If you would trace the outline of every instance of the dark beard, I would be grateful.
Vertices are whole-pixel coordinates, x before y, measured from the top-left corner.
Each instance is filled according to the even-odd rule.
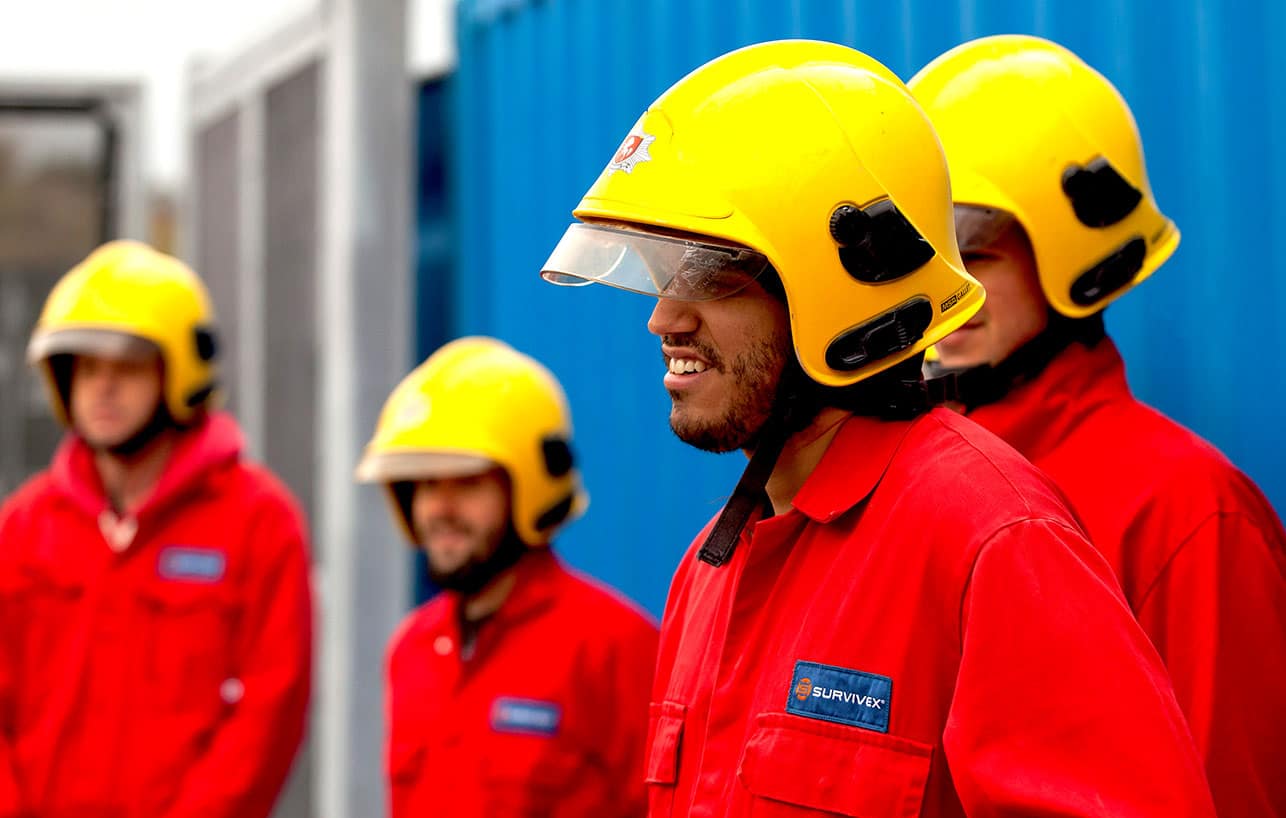
[[[441,571],[434,568],[430,560],[428,564],[428,574],[433,583],[443,590],[455,591],[467,596],[477,594],[490,582],[502,573],[515,565],[529,550],[519,537],[511,525],[509,529],[489,556],[482,559],[471,559],[453,570]]]
[[[784,337],[771,337],[752,348],[732,362],[728,371],[734,379],[732,402],[723,416],[713,421],[698,422],[686,421],[680,416],[679,408],[683,398],[681,393],[669,392],[674,405],[671,416],[671,429],[680,440],[701,450],[717,453],[754,448],[764,425],[771,414],[788,349]],[[666,337],[665,343],[692,347],[718,367],[723,369],[723,362],[712,349],[692,338]]]

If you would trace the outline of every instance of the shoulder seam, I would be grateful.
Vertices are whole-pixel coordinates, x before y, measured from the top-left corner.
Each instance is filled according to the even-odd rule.
[[[965,576],[965,581],[961,588],[961,593],[957,611],[958,633],[958,647],[963,651],[963,624],[965,617],[963,608],[973,579],[977,564],[985,550],[995,542],[999,536],[1007,532],[1014,527],[1031,523],[1044,523],[1063,530],[1086,540],[1086,534],[1066,521],[1044,515],[1008,521],[999,526],[988,534],[982,541],[975,552]]]
[[[1226,510],[1216,509],[1200,519],[1187,534],[1180,538],[1137,601],[1137,607],[1140,611],[1148,602],[1152,594],[1182,552],[1184,552],[1202,530],[1213,520],[1225,518],[1240,518],[1259,533],[1262,539],[1269,540],[1263,527],[1248,514],[1241,510]]]
[[[955,429],[947,425],[937,418],[930,415],[928,416],[943,429],[951,434],[983,459],[1004,482],[1008,486],[1015,497],[1021,500],[1024,510],[1031,514],[1032,509],[1026,497],[1018,489],[1010,479],[1008,474],[985,452],[980,449],[971,441]],[[1012,521],[1002,526],[997,532],[1007,526],[1019,521]]]

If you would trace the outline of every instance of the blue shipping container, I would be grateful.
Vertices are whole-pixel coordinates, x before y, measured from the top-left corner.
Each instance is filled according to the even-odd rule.
[[[442,325],[421,329],[421,338],[481,333],[499,336],[545,362],[563,382],[574,410],[580,459],[593,501],[588,516],[568,529],[557,545],[570,562],[610,582],[659,614],[673,568],[694,534],[719,508],[745,462],[740,454],[714,456],[688,449],[669,434],[658,341],[645,331],[651,300],[597,286],[569,292],[540,282],[537,271],[570,221],[570,212],[648,103],[686,72],[729,49],[772,38],[804,37],[845,42],[878,58],[905,78],[945,49],[977,36],[1009,32],[1035,33],[1064,43],[1113,80],[1131,104],[1141,128],[1157,200],[1184,233],[1177,255],[1155,276],[1108,311],[1108,326],[1124,353],[1139,396],[1212,441],[1261,485],[1279,510],[1286,509],[1286,432],[1281,421],[1286,398],[1281,361],[1286,345],[1286,252],[1279,227],[1286,219],[1286,152],[1273,148],[1286,142],[1286,5],[1273,0],[1226,4],[1205,0],[1086,0],[1078,3],[905,0],[901,2],[700,0],[462,0],[458,7],[459,70],[452,80],[449,181],[455,270],[423,280],[424,290],[448,300]]]

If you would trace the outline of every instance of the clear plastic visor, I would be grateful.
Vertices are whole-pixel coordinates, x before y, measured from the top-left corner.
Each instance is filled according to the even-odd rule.
[[[576,223],[569,227],[540,272],[544,279],[557,285],[576,286],[598,283],[651,296],[686,301],[708,301],[730,296],[748,286],[769,266],[767,257],[753,250],[713,239],[673,236],[642,230]]]
[[[966,204],[954,204],[954,210],[957,240],[961,253],[965,253],[983,250],[998,240],[1015,220],[1014,215],[1002,209]]]
[[[33,337],[28,347],[27,354],[28,361],[33,364],[58,354],[86,355],[114,359],[143,361],[158,355],[161,349],[151,341],[122,331],[87,328],[70,328],[41,333]]]

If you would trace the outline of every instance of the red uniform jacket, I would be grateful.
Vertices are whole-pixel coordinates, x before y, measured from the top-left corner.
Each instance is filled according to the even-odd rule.
[[[412,613],[393,640],[389,662],[389,767],[393,818],[536,818],[638,818],[646,812],[642,769],[648,693],[656,661],[656,625],[612,593],[564,569],[549,550],[529,552],[517,565],[517,583],[501,608],[481,625],[470,657],[460,656],[459,595],[445,592]]]
[[[1116,571],[1129,604],[1163,658],[1202,755],[1221,818],[1265,818],[1286,816],[1286,536],[1275,514],[1256,486],[1208,443],[1131,397],[1116,347],[1106,338],[1091,350],[1076,344],[1066,350],[1035,380],[1013,391],[1004,401],[977,409],[969,416],[1009,442],[1059,483],[1096,545]]]
[[[65,440],[48,471],[36,476],[0,507],[0,816],[53,818],[262,818],[269,814],[300,741],[309,696],[311,611],[308,561],[299,512],[285,489],[262,468],[240,461],[241,436],[232,418],[218,413],[182,435],[157,487],[133,517],[117,520],[108,508],[88,447],[73,437]]]
[[[730,561],[718,569],[695,559],[695,546],[676,573],[664,618],[649,732],[650,816],[792,817],[841,815],[861,818],[1082,816],[1212,818],[1213,810],[1200,762],[1159,659],[1122,600],[1109,568],[1086,540],[1048,480],[1009,447],[967,420],[942,409],[910,421],[847,420],[785,514],[751,522]]]

